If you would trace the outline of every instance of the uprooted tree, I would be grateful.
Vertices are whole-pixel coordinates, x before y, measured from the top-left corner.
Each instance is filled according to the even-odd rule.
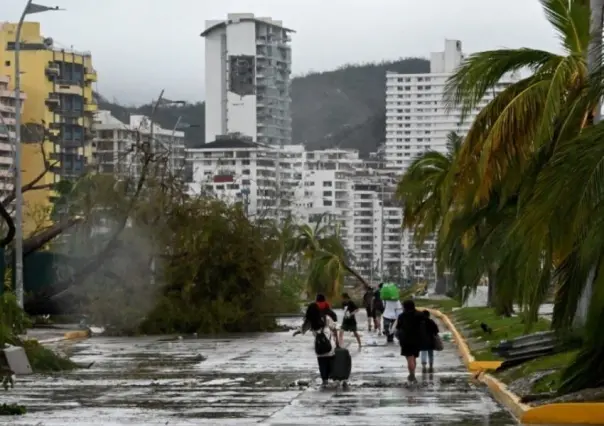
[[[59,265],[60,276],[34,293],[26,295],[25,308],[31,314],[62,313],[70,312],[88,314],[95,323],[112,326],[120,333],[136,333],[239,331],[269,329],[275,326],[273,315],[276,310],[274,280],[275,239],[265,222],[249,220],[242,204],[230,205],[209,196],[189,197],[182,181],[171,174],[168,167],[169,153],[154,148],[150,135],[137,132],[129,160],[130,173],[112,175],[90,172],[73,182],[64,181],[52,187],[57,194],[53,210],[54,224],[35,233],[24,242],[24,257],[49,243],[53,253],[65,254],[69,264]],[[45,172],[50,171],[54,164],[44,156]],[[23,191],[38,189],[34,181],[23,186]],[[6,210],[9,231],[15,227]],[[10,206],[15,196],[8,196],[4,207]],[[35,181],[42,182],[42,173]]]

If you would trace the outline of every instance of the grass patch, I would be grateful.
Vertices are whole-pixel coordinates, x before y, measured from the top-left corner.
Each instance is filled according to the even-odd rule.
[[[459,308],[460,306],[459,302],[453,299],[440,299],[418,298],[414,299],[414,300],[417,307],[430,308],[438,310],[444,313],[452,312],[454,308]]]
[[[566,366],[573,362],[579,350],[574,350],[557,354],[546,356],[524,363],[520,366],[495,374],[499,379],[507,384],[524,377],[527,377],[540,372],[550,371],[550,373],[541,378],[533,384],[532,393],[544,393],[555,392],[559,387],[562,373]]]
[[[36,341],[32,340],[23,341],[23,346],[25,350],[32,368],[34,372],[54,372],[70,370],[77,368],[77,365],[69,359],[61,357],[51,350],[43,346]]]
[[[3,403],[0,407],[0,415],[7,416],[19,415],[23,415],[26,414],[26,409],[24,406],[17,404],[9,404]]]
[[[549,321],[541,318],[533,324],[528,332],[522,316],[504,317],[497,315],[492,308],[478,307],[472,307],[470,308],[463,308],[455,311],[452,315],[454,322],[464,327],[463,333],[468,341],[472,353],[476,360],[480,361],[497,360],[501,359],[491,352],[491,348],[495,347],[503,340],[507,340],[512,339],[532,333],[550,330],[551,326]],[[483,322],[493,329],[491,334],[485,333],[480,326]],[[480,349],[473,349],[473,347],[480,346]]]

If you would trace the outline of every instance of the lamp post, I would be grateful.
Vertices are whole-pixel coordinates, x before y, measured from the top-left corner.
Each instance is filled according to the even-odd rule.
[[[249,215],[249,199],[250,189],[246,187],[245,187],[241,189],[241,193],[244,198],[245,214],[247,218]]]
[[[28,0],[19,20],[16,30],[14,55],[15,71],[15,106],[16,110],[15,117],[16,124],[15,135],[15,151],[14,158],[15,176],[14,180],[16,209],[15,210],[15,226],[16,230],[14,255],[15,273],[14,271],[16,296],[19,306],[23,309],[24,302],[23,298],[24,294],[23,271],[23,253],[22,210],[23,200],[22,185],[21,162],[21,101],[20,78],[20,59],[21,37],[22,26],[27,15],[49,11],[62,10],[57,7],[50,7],[33,3],[32,0]]]
[[[194,128],[198,128],[201,126],[198,124],[190,124],[182,122],[182,116],[179,116],[172,130],[170,145],[170,162],[171,172],[174,173],[175,168],[174,157],[175,134],[177,130],[182,129]],[[184,101],[178,101],[174,103],[179,103]]]

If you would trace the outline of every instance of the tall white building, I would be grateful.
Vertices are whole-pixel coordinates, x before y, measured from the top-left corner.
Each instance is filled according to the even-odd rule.
[[[430,74],[402,74],[390,72],[386,73],[386,126],[385,159],[388,166],[397,168],[403,173],[417,155],[429,150],[446,152],[447,135],[453,131],[462,136],[466,134],[477,113],[512,81],[516,80],[516,76],[512,75],[499,83],[492,91],[488,93],[473,113],[462,122],[459,108],[448,112],[444,97],[444,91],[447,80],[461,63],[464,57],[461,42],[457,40],[445,40],[445,52],[430,53]]]
[[[227,19],[206,21],[205,29],[200,35],[205,38],[205,87],[206,91],[205,114],[206,142],[214,141],[218,136],[236,133],[240,133],[261,144],[280,146],[290,145],[292,140],[290,104],[291,106],[290,85],[291,63],[290,33],[294,31],[284,27],[282,22],[266,17],[256,17],[252,14],[228,14]]]
[[[13,161],[15,133],[16,116],[16,93],[8,88],[10,80],[8,76],[0,75],[0,196],[3,197],[13,190],[14,186],[13,179]],[[21,93],[22,106],[26,98],[25,94]]]

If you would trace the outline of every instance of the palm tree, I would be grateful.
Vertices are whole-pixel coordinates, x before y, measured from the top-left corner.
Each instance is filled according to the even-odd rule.
[[[462,146],[462,138],[453,131],[447,135],[447,150],[445,154],[435,151],[427,151],[415,159],[400,180],[397,186],[396,195],[403,204],[403,227],[414,231],[415,239],[421,243],[430,235],[439,229],[445,215],[451,206],[453,186],[455,182],[455,163]]]
[[[305,260],[309,273],[307,279],[307,290],[308,294],[324,292],[329,298],[340,294],[345,276],[350,275],[354,276],[367,289],[369,285],[358,272],[351,267],[347,258],[347,252],[341,241],[338,227],[334,228],[330,223],[323,223],[326,215],[322,215],[314,226],[307,224],[299,225],[295,245]]]
[[[531,168],[539,153],[541,163],[549,158],[558,142],[576,136],[585,124],[598,102],[600,87],[591,88],[586,58],[590,39],[589,24],[589,7],[586,0],[541,0],[547,17],[562,41],[563,55],[529,48],[492,50],[473,54],[463,63],[447,84],[446,98],[451,106],[460,105],[463,119],[475,108],[489,90],[509,73],[529,68],[533,74],[511,85],[479,112],[466,137],[460,155],[460,171],[477,168],[481,179],[476,196],[483,200],[487,199],[491,190],[499,183],[506,182],[508,192],[516,192],[519,181],[509,180],[511,169],[517,174]]]
[[[491,225],[486,229],[496,230],[501,246],[492,261],[496,276],[517,282],[506,282],[508,296],[528,306],[534,320],[539,303],[553,281],[558,286],[553,325],[557,328],[570,327],[576,317],[577,307],[588,282],[593,282],[592,295],[586,323],[583,348],[576,361],[565,373],[564,392],[604,383],[604,369],[599,361],[604,354],[604,345],[598,337],[604,320],[601,314],[604,310],[604,229],[600,200],[604,199],[602,184],[604,157],[601,141],[604,136],[604,124],[597,124],[600,99],[604,89],[601,64],[593,58],[587,61],[590,44],[601,45],[601,2],[591,1],[598,9],[590,28],[590,8],[587,0],[541,0],[547,17],[562,41],[563,55],[532,49],[507,49],[477,53],[469,57],[447,84],[447,99],[453,105],[460,105],[464,114],[468,113],[505,74],[525,68],[533,70],[531,75],[508,87],[479,113],[472,125],[459,156],[457,167],[463,184],[456,188],[453,205],[465,199],[465,212],[478,211],[492,205]],[[477,215],[465,225],[470,228],[483,224]],[[475,252],[465,260],[471,263],[485,253]],[[600,40],[593,42],[592,35]]]

